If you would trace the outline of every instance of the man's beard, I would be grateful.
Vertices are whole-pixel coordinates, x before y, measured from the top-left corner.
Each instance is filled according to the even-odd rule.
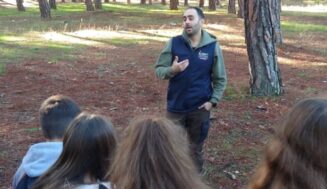
[[[198,22],[197,24],[192,27],[185,27],[184,30],[188,37],[191,37],[197,34],[200,30],[200,27]],[[186,31],[190,28],[192,29],[190,33]]]

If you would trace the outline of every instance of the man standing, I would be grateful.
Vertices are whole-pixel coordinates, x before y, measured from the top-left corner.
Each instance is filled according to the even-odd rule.
[[[156,64],[156,73],[159,78],[164,79],[169,79],[167,99],[167,117],[186,128],[190,140],[192,157],[197,166],[199,172],[202,172],[203,162],[203,154],[202,150],[204,142],[208,135],[210,112],[211,108],[216,106],[221,99],[227,82],[224,63],[222,53],[218,42],[214,36],[202,29],[204,22],[204,15],[201,9],[196,7],[190,7],[183,13],[183,26],[184,30],[182,35],[174,37],[169,41],[161,53]]]

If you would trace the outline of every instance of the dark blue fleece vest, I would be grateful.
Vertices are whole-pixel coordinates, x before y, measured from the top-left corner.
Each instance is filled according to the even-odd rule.
[[[184,71],[179,73],[169,80],[168,92],[167,97],[167,110],[171,112],[187,113],[197,109],[201,105],[205,102],[210,100],[213,91],[212,86],[211,73],[212,75],[212,66],[214,62],[214,56],[216,43],[214,42],[200,48],[192,49],[186,40],[182,36],[178,36],[173,38],[172,43],[172,59],[174,60],[177,55],[180,61],[187,59],[189,60],[189,65]]]

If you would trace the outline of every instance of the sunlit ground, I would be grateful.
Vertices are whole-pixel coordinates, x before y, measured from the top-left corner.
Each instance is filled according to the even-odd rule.
[[[283,6],[282,9],[283,11],[287,11],[302,12],[320,13],[327,13],[327,6],[325,5],[312,5],[308,6]]]

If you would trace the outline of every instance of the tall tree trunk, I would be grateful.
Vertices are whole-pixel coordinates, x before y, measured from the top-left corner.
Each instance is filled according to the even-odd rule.
[[[235,0],[229,0],[228,7],[228,13],[235,14],[236,14]]]
[[[57,9],[56,2],[56,0],[49,0],[50,8],[53,9]]]
[[[251,94],[257,96],[267,96],[280,95],[282,92],[282,82],[280,70],[277,61],[277,49],[274,45],[282,43],[282,37],[280,27],[280,11],[279,0],[244,0],[244,15],[245,35],[249,60],[250,76],[250,82]]]
[[[16,0],[17,7],[18,11],[25,11],[25,7],[23,5],[23,0]]]
[[[166,0],[161,0],[161,4],[164,5],[166,5]]]
[[[98,9],[102,9],[102,4],[101,0],[94,0],[95,9],[100,10]]]
[[[38,0],[39,4],[39,7],[42,20],[43,19],[50,19],[51,17],[51,12],[49,4],[47,0]]]
[[[214,11],[216,10],[216,0],[209,0],[209,10]]]
[[[216,0],[216,5],[219,6],[221,5],[220,0]]]
[[[62,3],[65,3],[65,0],[61,0]]]
[[[202,8],[204,7],[204,0],[200,0],[199,3],[199,7]]]
[[[109,3],[109,0],[104,0],[104,3]]]
[[[131,4],[131,0],[127,0],[127,4]],[[108,1],[110,0],[106,0]]]
[[[188,0],[184,0],[184,6],[189,6]]]
[[[76,0],[70,0],[74,3],[76,3],[78,1]]]
[[[244,18],[244,10],[243,12],[244,6],[244,0],[238,0],[238,12],[237,17],[240,18]]]
[[[152,0],[149,0],[149,5],[152,5]]]
[[[94,8],[92,0],[85,0],[86,10],[89,11],[94,11]]]
[[[177,0],[170,0],[170,10],[178,10],[179,1]]]
[[[146,4],[146,0],[141,0],[140,3],[141,4],[143,5]]]

